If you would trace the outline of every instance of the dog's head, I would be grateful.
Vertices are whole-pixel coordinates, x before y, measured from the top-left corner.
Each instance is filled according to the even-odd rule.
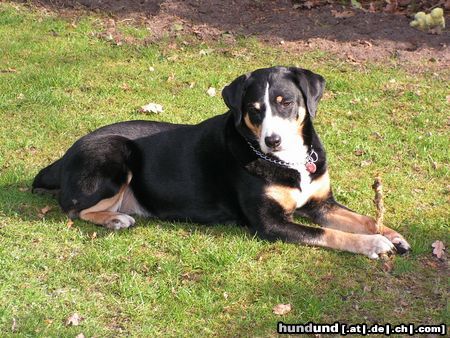
[[[236,127],[244,136],[258,142],[262,151],[279,156],[288,151],[297,148],[302,140],[302,127],[307,119],[314,118],[318,103],[324,90],[325,80],[319,75],[304,69],[292,67],[274,67],[257,70],[253,72],[239,77],[223,89],[222,95],[225,102],[234,115]]]

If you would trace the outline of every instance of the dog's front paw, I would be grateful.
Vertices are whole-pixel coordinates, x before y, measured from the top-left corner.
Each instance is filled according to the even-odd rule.
[[[109,229],[116,230],[127,228],[135,224],[135,219],[132,217],[128,215],[124,214],[117,214],[110,219],[105,223],[105,227]]]
[[[397,234],[398,236],[393,237],[392,239],[388,237],[387,237],[394,245],[396,249],[397,253],[398,253],[401,255],[411,251],[411,247],[410,245],[401,235]]]
[[[401,255],[411,251],[411,247],[409,243],[406,241],[404,237],[395,231],[391,229],[384,229],[386,230],[382,232],[383,235],[393,243],[396,249],[397,253]]]
[[[387,254],[395,250],[394,244],[388,239],[382,235],[376,234],[378,235],[363,235],[364,237],[362,251],[362,253],[372,259],[378,259],[380,254]]]

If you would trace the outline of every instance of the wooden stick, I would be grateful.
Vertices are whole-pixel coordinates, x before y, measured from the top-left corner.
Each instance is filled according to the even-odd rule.
[[[385,210],[383,200],[383,195],[382,182],[381,178],[378,173],[373,183],[372,187],[375,193],[374,202],[376,209],[376,227],[379,234],[383,234],[383,226],[384,228],[383,222]],[[388,272],[392,270],[392,263],[386,261],[392,261],[393,257],[389,258],[389,256],[385,254],[380,254],[380,258],[385,261],[383,269]]]
[[[385,210],[383,201],[383,197],[382,182],[381,178],[378,174],[375,178],[374,183],[372,186],[373,190],[374,190],[375,194],[374,202],[376,207],[376,225],[378,233],[381,233],[381,231],[383,227],[383,221]]]

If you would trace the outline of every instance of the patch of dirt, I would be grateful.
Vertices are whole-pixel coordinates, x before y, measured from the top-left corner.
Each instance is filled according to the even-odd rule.
[[[411,70],[417,69],[419,64],[427,68],[442,69],[450,66],[450,34],[447,27],[440,35],[431,34],[417,30],[409,26],[412,14],[419,9],[430,9],[437,5],[448,6],[444,0],[435,1],[425,0],[413,2],[416,6],[389,8],[385,2],[379,0],[371,2],[363,1],[363,9],[355,9],[349,5],[344,7],[330,1],[250,0],[85,0],[28,0],[27,3],[66,15],[73,16],[85,11],[93,11],[120,20],[128,20],[147,26],[152,33],[152,39],[157,40],[162,37],[180,34],[194,34],[198,39],[207,41],[219,39],[224,35],[251,35],[259,38],[266,43],[279,45],[283,48],[300,52],[317,49],[328,51],[353,63],[369,61],[382,62],[393,60]],[[450,21],[447,14],[446,21]]]

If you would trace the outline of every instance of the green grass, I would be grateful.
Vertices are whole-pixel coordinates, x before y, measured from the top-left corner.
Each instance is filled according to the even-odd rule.
[[[205,43],[188,36],[147,45],[143,43],[115,45],[99,37],[103,27],[95,17],[82,17],[75,25],[54,16],[3,3],[0,9],[0,336],[32,336],[73,337],[82,332],[86,337],[123,335],[150,336],[167,334],[173,336],[270,336],[275,334],[277,320],[294,323],[342,321],[348,323],[448,323],[448,271],[431,256],[431,243],[439,239],[448,244],[449,200],[448,82],[448,74],[427,74],[418,77],[403,70],[396,64],[355,66],[340,61],[332,55],[319,51],[300,55],[282,51],[242,37],[232,47],[221,41]],[[375,173],[382,173],[385,189],[386,223],[399,230],[412,244],[414,252],[406,257],[396,257],[392,273],[384,272],[381,262],[350,254],[322,249],[261,241],[251,237],[245,230],[234,227],[171,223],[139,219],[136,228],[115,233],[81,221],[68,228],[66,218],[52,198],[32,195],[27,189],[38,170],[57,158],[80,136],[105,124],[129,119],[150,119],[194,124],[226,110],[220,96],[210,97],[205,93],[210,85],[219,89],[239,75],[254,69],[276,64],[300,65],[323,75],[327,80],[327,92],[319,108],[315,126],[327,148],[334,191],[338,200],[361,213],[374,215],[371,185]],[[137,107],[155,101],[164,106],[164,113],[156,115],[139,114]],[[120,32],[138,41],[147,38],[145,29],[122,25]],[[282,317],[274,315],[271,308],[279,303],[291,303],[294,310]],[[79,327],[65,326],[65,319],[76,312],[85,318]],[[47,204],[54,208],[42,218],[37,213]],[[363,156],[355,156],[356,149],[364,150]],[[211,51],[202,57],[201,49]]]

